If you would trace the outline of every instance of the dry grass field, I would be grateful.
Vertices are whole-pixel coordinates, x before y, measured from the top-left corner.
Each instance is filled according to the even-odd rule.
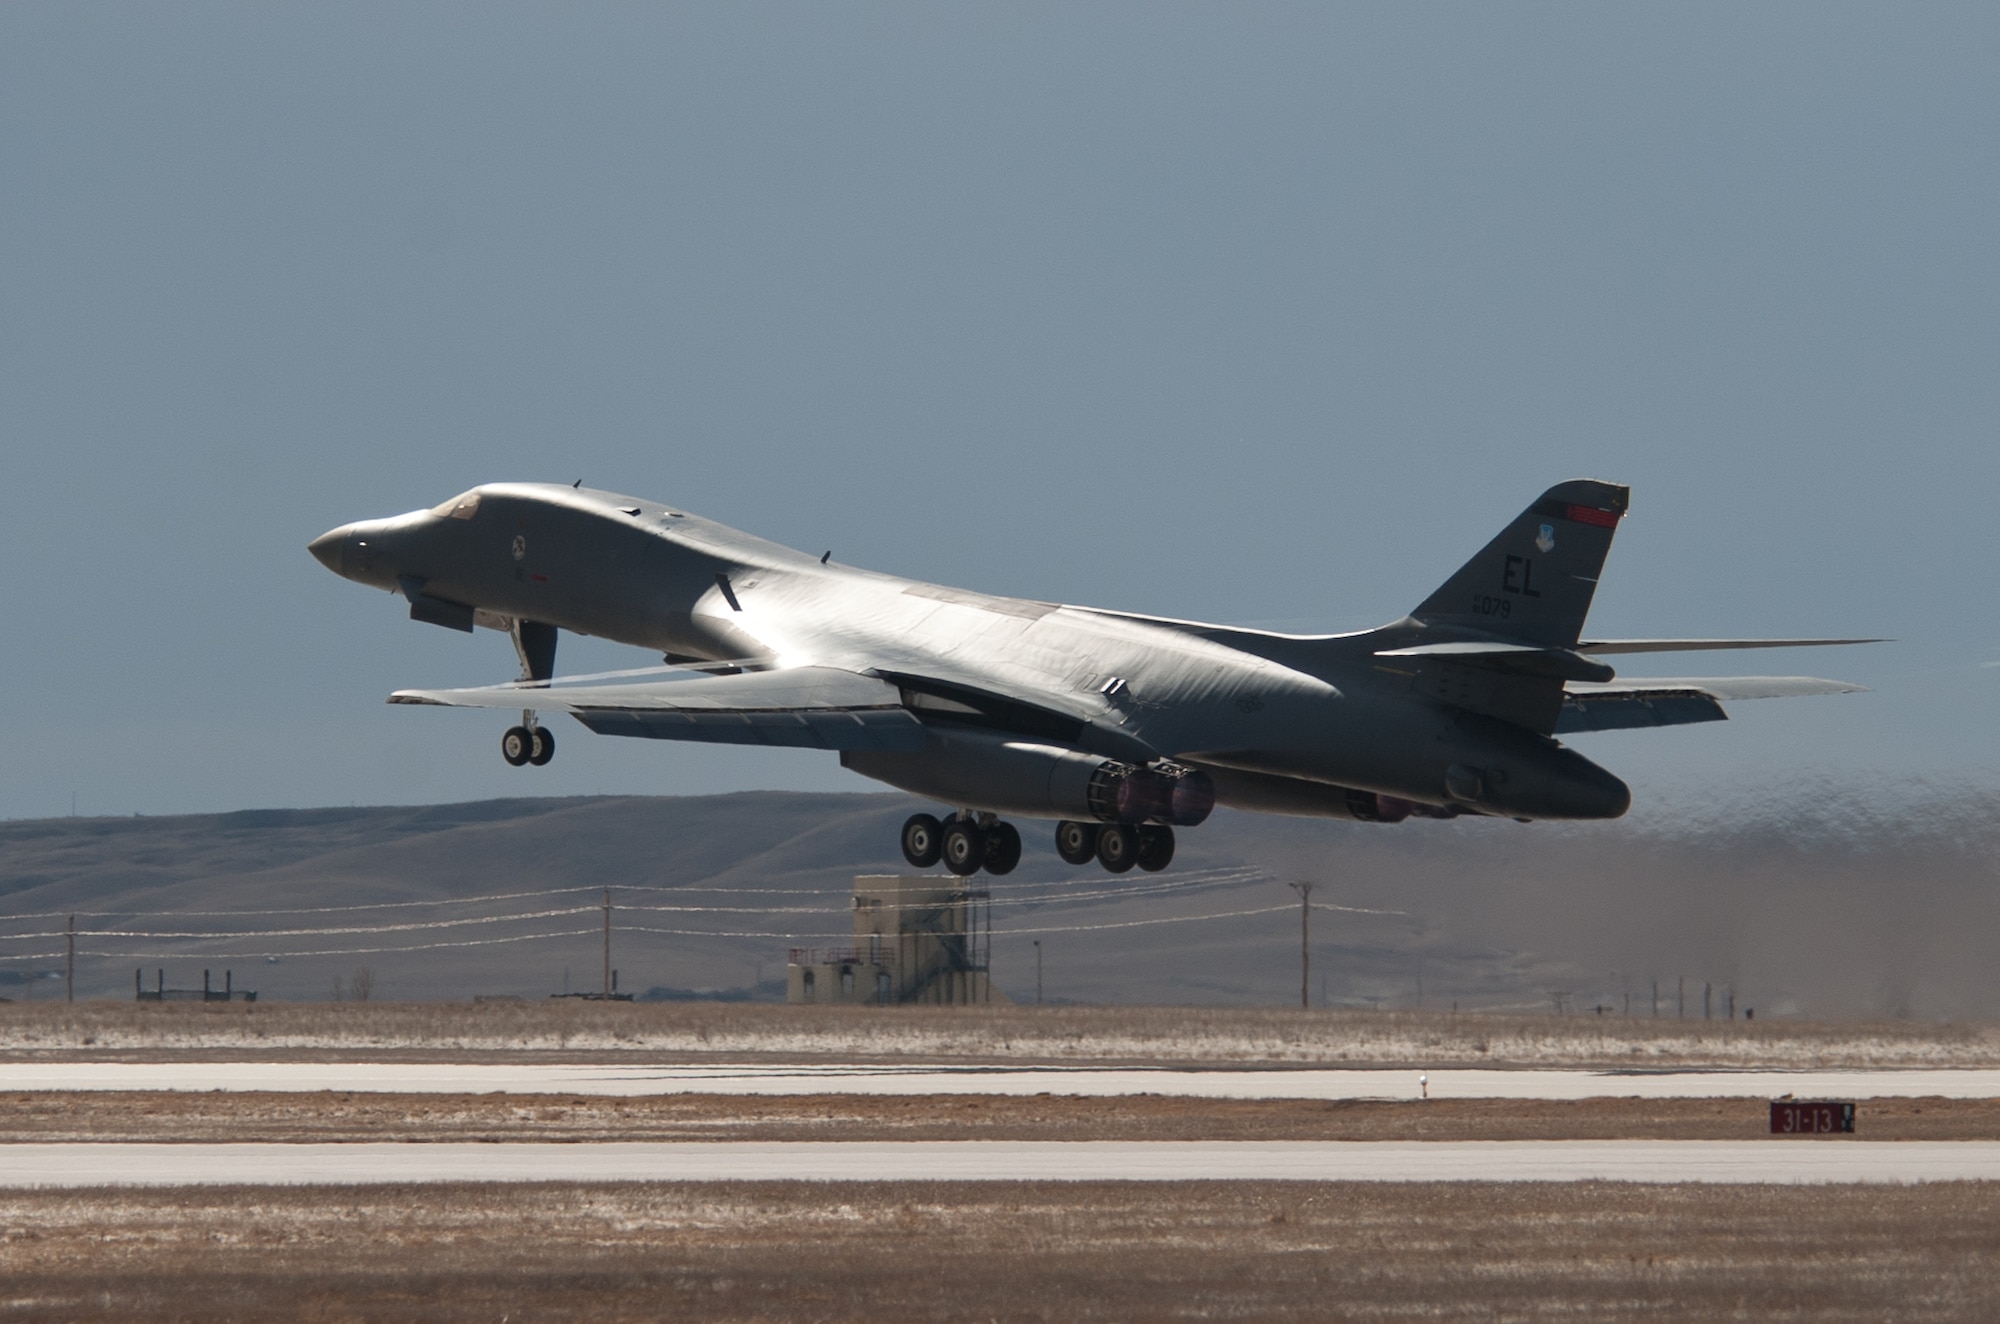
[[[2000,1066],[2000,1026],[1969,1024],[1684,1020],[1635,1016],[1534,1016],[1438,1011],[1387,1012],[1195,1007],[1076,1007],[854,1008],[692,1003],[610,1004],[539,1000],[479,1003],[0,1003],[0,1062],[9,1057],[371,1058],[420,1057],[460,1061],[525,1054],[552,1060],[701,1058],[929,1062],[1398,1066],[1701,1066],[1770,1068]]]
[[[0,1143],[72,1141],[225,1142],[625,1141],[1252,1140],[1369,1140],[1756,1139],[1768,1136],[1767,1104],[1755,1099],[1428,1100],[1420,1101],[1215,1100],[1150,1096],[730,1096],[406,1095],[363,1093],[33,1093],[0,1093]],[[1869,1099],[1860,1104],[1856,1136],[1868,1140],[2000,1140],[2000,1100]]]
[[[1826,1188],[1576,1185],[1062,1184],[1003,1185],[497,1186],[0,1193],[0,1317],[42,1320],[227,1321],[850,1320],[1637,1320],[1988,1321],[2000,1315],[2000,1188],[1976,1185]]]

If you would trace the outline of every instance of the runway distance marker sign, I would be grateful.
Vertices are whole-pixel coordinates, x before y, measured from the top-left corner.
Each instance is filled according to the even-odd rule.
[[[1776,1135],[1815,1135],[1853,1133],[1855,1129],[1856,1104],[1850,1101],[1774,1100],[1770,1106],[1770,1133]]]

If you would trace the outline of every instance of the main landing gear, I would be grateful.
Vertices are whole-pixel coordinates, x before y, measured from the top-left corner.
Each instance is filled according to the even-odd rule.
[[[1011,872],[1021,859],[1022,843],[1016,828],[992,815],[964,812],[941,819],[926,813],[913,814],[903,825],[900,845],[905,858],[915,868],[926,869],[942,864],[948,871],[965,878],[983,870],[997,876]],[[1066,863],[1079,866],[1096,859],[1109,873],[1123,873],[1135,867],[1152,873],[1167,868],[1175,854],[1175,837],[1172,828],[1164,825],[1103,824],[1063,821],[1056,826],[1056,851]]]
[[[1018,829],[990,814],[955,814],[943,820],[921,812],[908,818],[903,826],[900,843],[906,860],[916,868],[930,868],[942,862],[947,870],[963,878],[984,870],[997,876],[1011,872],[1021,859],[1022,845]]]
[[[1175,850],[1175,837],[1171,827],[1163,825],[1098,824],[1066,820],[1056,825],[1057,852],[1066,863],[1083,866],[1095,858],[1107,871],[1116,874],[1128,871],[1135,866],[1147,872],[1158,872],[1171,864]]]
[[[522,725],[508,729],[503,736],[502,747],[503,757],[508,764],[518,767],[523,765],[546,766],[553,757],[555,746],[553,734],[536,723],[532,712],[524,712]]]

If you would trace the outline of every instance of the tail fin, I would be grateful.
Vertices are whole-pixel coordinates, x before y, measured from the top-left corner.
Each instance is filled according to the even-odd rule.
[[[1545,646],[1571,647],[1577,643],[1618,522],[1629,506],[1629,488],[1593,480],[1573,480],[1553,486],[1411,614],[1426,624],[1465,628]]]

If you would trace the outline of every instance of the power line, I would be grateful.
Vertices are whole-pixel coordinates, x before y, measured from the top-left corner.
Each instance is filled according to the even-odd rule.
[[[0,923],[64,918],[73,913],[83,919],[144,918],[220,918],[353,913],[377,910],[453,906],[602,892],[602,884],[427,899],[373,902],[326,906],[240,909],[151,911],[126,909],[92,912],[66,910],[0,914]],[[1045,890],[1033,893],[1014,893],[993,899],[1010,905],[1098,897],[1109,897],[1252,882],[1272,876],[1253,866],[1184,873],[1131,885],[1081,889],[1061,884],[1033,884]],[[611,884],[615,892],[672,895],[719,893],[735,896],[769,895],[795,898],[820,894],[831,896],[845,895],[844,890],[817,888],[754,888],[723,885],[681,885]]]
[[[412,933],[527,922],[592,913],[598,904],[532,911],[379,924],[312,926],[237,931],[189,930],[71,929],[0,934],[0,943],[80,937],[102,940],[140,940],[203,943],[207,947],[170,953],[82,949],[74,954],[107,959],[183,959],[205,952],[223,959],[245,959],[398,954],[565,939],[599,931],[578,929],[385,946],[358,946],[225,953],[215,949],[254,939]],[[1126,884],[996,898],[1006,904],[1062,906],[1161,898],[1271,877],[1260,869],[1234,867]],[[177,912],[178,916],[245,916],[295,914],[342,914],[369,910],[463,904],[596,892],[614,891],[598,887],[568,887],[460,898],[288,909]],[[1157,915],[1138,919],[1078,924],[1046,924],[995,929],[998,936],[1093,932],[1252,917],[1291,909],[1289,903],[1191,915]],[[839,941],[851,933],[790,930],[741,930],[624,925],[620,932],[677,938]],[[627,904],[621,909],[659,914],[815,915],[829,918],[847,913],[846,907],[798,906],[703,906]],[[665,888],[616,885],[615,890],[654,895],[699,892],[799,896],[799,890],[707,887]],[[1302,900],[1311,908],[1361,915],[1408,917],[1408,912]],[[0,960],[37,961],[68,955],[66,951],[0,954]],[[173,915],[173,912],[99,912],[88,917]]]
[[[146,931],[115,929],[77,929],[76,935],[97,938],[192,939],[255,938],[382,933],[433,930],[561,917],[594,911],[598,907],[573,907],[495,916],[471,916],[446,920],[420,921],[385,925],[337,926],[259,930],[203,931]],[[65,930],[52,932],[0,935],[8,940],[64,936]]]
[[[78,935],[97,938],[206,939],[380,933],[438,929],[566,916],[596,910],[593,905],[489,916],[474,916],[373,925],[317,926],[255,930],[172,930],[78,929]],[[1070,889],[1037,897],[995,899],[1008,904],[1065,905],[1113,901],[1188,892],[1235,881],[1226,877],[1085,890]],[[846,907],[808,906],[725,906],[625,904],[620,909],[649,913],[776,915],[781,914],[833,915],[846,913]],[[155,912],[77,912],[91,919],[109,916],[218,917],[237,915],[344,913],[373,908],[356,906],[282,910]],[[67,929],[0,934],[0,941],[17,941],[65,936]],[[551,889],[547,892],[494,894],[493,900],[601,889]],[[383,907],[433,904],[429,903],[380,903]]]
[[[216,959],[256,959],[413,953],[446,949],[479,947],[591,935],[600,932],[597,926],[587,928],[543,933],[387,947],[370,947],[305,950],[239,952],[222,952],[208,949],[174,952],[124,952],[79,950],[78,955],[115,959],[148,960],[181,960],[207,952]],[[50,953],[51,958],[61,953]]]

